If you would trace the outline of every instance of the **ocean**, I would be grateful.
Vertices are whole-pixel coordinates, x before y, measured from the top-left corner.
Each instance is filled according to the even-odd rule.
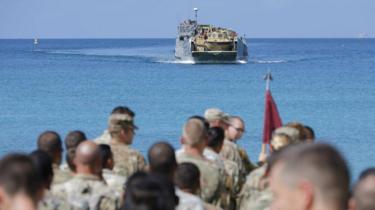
[[[0,156],[13,151],[29,152],[35,149],[37,136],[45,130],[56,130],[63,138],[70,130],[83,130],[91,140],[100,135],[106,127],[109,114],[114,106],[123,105],[131,107],[136,113],[135,121],[139,128],[136,132],[133,146],[145,154],[150,145],[159,140],[165,140],[179,148],[182,125],[190,115],[203,115],[204,110],[211,107],[217,107],[232,115],[238,115],[244,118],[246,125],[246,133],[239,143],[246,148],[252,160],[256,161],[260,150],[263,126],[265,83],[263,76],[270,71],[274,79],[271,85],[271,90],[278,107],[283,122],[299,121],[313,128],[319,141],[327,142],[334,145],[345,155],[355,180],[361,170],[375,165],[375,143],[373,136],[375,129],[375,39],[248,39],[250,60],[245,64],[203,65],[175,62],[174,57],[174,39],[77,39],[73,40],[51,39],[41,39],[39,45],[33,50],[33,40],[0,40]]]

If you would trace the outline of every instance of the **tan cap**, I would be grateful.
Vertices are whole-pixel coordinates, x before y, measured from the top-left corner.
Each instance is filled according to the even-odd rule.
[[[216,120],[220,120],[224,122],[225,123],[230,124],[229,115],[230,114],[225,113],[221,110],[217,108],[209,108],[208,110],[207,108],[204,114],[205,119],[209,122]]]
[[[300,141],[299,138],[299,131],[295,128],[293,128],[284,126],[282,127],[277,128],[274,132],[276,134],[284,134],[290,137],[292,143],[298,143]]]
[[[134,123],[133,119],[130,115],[126,114],[112,114],[109,118],[108,125],[108,129],[111,133],[113,131],[117,131],[121,130],[122,127],[127,126],[125,127],[130,127],[134,129],[138,129],[138,128]]]

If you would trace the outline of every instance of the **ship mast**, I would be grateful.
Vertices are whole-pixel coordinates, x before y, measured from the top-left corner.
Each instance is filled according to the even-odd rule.
[[[195,13],[195,20],[197,24],[198,22],[198,8],[195,8],[193,9]]]

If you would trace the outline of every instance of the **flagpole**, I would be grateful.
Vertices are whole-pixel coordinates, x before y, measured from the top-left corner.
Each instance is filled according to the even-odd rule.
[[[269,72],[264,76],[264,80],[266,80],[266,91],[270,90],[270,83],[273,79],[271,73]],[[267,155],[267,143],[266,145],[263,141],[261,149],[261,153],[264,153],[262,154]]]

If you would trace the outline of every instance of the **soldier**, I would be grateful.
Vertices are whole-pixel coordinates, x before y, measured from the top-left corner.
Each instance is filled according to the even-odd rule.
[[[178,194],[185,195],[180,197],[179,204],[176,210],[216,210],[220,208],[207,203],[203,203],[197,195],[199,195],[199,191],[201,190],[200,185],[200,173],[199,169],[195,164],[191,163],[182,163],[177,166],[176,174],[174,179],[175,184],[180,190]]]
[[[87,138],[84,132],[80,131],[76,130],[78,131],[73,131],[69,132],[65,139],[65,145],[67,153],[66,156],[66,162],[71,172],[75,173],[75,167],[73,162],[75,155],[76,148],[77,148],[80,143],[87,140]],[[65,170],[67,170],[66,164],[65,166],[64,164],[62,168]]]
[[[358,180],[353,189],[353,194],[351,199],[350,200],[349,205],[349,209],[352,210],[374,210],[375,208],[375,168],[373,167],[374,168],[369,168],[362,172]]]
[[[28,156],[19,154],[10,154],[0,159],[0,210],[36,210],[38,201],[39,201],[42,192],[41,185],[41,178],[39,177],[31,159]]]
[[[174,210],[178,204],[178,198],[175,193],[175,188],[172,182],[164,176],[161,176],[157,174],[148,174],[144,172],[137,172],[130,176],[126,184],[127,186],[124,198],[124,204],[121,210]]]
[[[228,133],[227,131],[230,124],[229,117],[229,115],[225,113],[221,110],[216,108],[210,108],[205,111],[205,119],[209,122],[211,127],[218,126],[224,129],[225,133],[225,138],[223,146],[220,152],[220,155],[225,159],[232,161],[236,163],[238,167],[240,172],[239,181],[239,186],[241,187],[244,182],[246,176],[244,167],[242,161],[242,160],[238,151],[238,147],[235,143],[231,142],[228,138]]]
[[[220,169],[221,176],[223,176],[226,189],[226,191],[221,194],[226,197],[227,203],[229,209],[234,209],[236,204],[235,203],[235,199],[239,191],[239,170],[237,164],[232,161],[222,158],[219,154],[223,144],[224,140],[224,130],[219,127],[213,127],[209,129],[208,142],[207,146],[204,151],[204,156],[210,160],[214,161]]]
[[[177,164],[174,149],[169,143],[165,142],[157,142],[151,146],[148,152],[148,157],[150,173],[153,174],[158,174],[168,178],[171,182],[175,182],[175,177],[180,174],[176,174]],[[203,210],[203,203],[200,198],[194,195],[188,193],[179,188],[181,186],[177,185],[176,186],[175,192],[179,200],[178,206],[175,208],[178,210]],[[199,177],[198,180],[199,183]]]
[[[313,210],[317,209],[322,210],[338,210],[347,209],[347,205],[349,196],[349,185],[350,177],[348,168],[345,161],[338,151],[331,146],[326,144],[316,143],[318,144],[300,144],[289,147],[282,151],[274,161],[270,162],[270,189],[274,195],[270,209],[273,210]]]
[[[40,177],[42,182],[43,193],[43,197],[40,202],[39,200],[38,210],[70,210],[72,209],[68,203],[63,200],[53,196],[50,191],[50,187],[53,179],[53,175],[52,162],[50,156],[45,152],[40,150],[36,150],[30,154],[30,156],[37,171]]]
[[[124,192],[123,185],[124,185],[126,181],[126,177],[115,173],[113,170],[114,165],[113,154],[109,145],[105,144],[100,144],[99,147],[102,164],[102,168],[103,168],[101,176],[105,181],[108,186],[112,189],[114,189],[120,193],[121,194],[125,193]]]
[[[110,121],[111,117],[111,115],[122,114],[129,116],[132,119],[134,119],[135,115],[135,113],[129,108],[125,106],[116,106],[112,111],[110,115],[109,120]],[[108,129],[106,129],[101,136],[100,136],[94,140],[97,144],[109,144],[111,139],[111,137],[110,133]],[[108,121],[108,123],[110,127],[110,122],[109,123]]]
[[[59,168],[60,165],[62,160],[62,153],[63,151],[62,146],[62,142],[60,136],[56,132],[52,131],[44,131],[38,138],[37,143],[38,149],[43,151],[50,155],[51,156],[53,165],[52,164],[54,174],[53,185],[62,183],[70,179],[71,175],[68,171],[64,171]]]
[[[209,203],[215,204],[219,204],[220,200],[220,192],[223,188],[223,181],[220,175],[219,170],[215,163],[211,162],[203,156],[203,151],[206,146],[207,136],[207,131],[203,121],[198,119],[192,118],[187,121],[183,127],[183,132],[181,142],[184,144],[182,152],[178,153],[176,158],[178,163],[188,162],[193,163],[199,168],[201,175],[200,181],[202,188],[201,196],[203,200]]]
[[[74,207],[79,209],[98,210],[116,210],[119,206],[119,194],[109,188],[99,176],[102,170],[100,152],[98,146],[93,142],[89,141],[85,141],[78,146],[75,159],[74,160],[76,168],[76,173],[72,179],[65,183],[58,185],[53,188],[53,194],[58,197],[67,201]]]
[[[269,181],[266,173],[268,165],[267,162],[260,167],[254,170],[248,175],[238,198],[238,210],[244,210],[251,209],[262,210],[267,209],[272,200],[272,194],[269,188]],[[272,151],[276,152],[292,143],[290,137],[283,133],[277,133],[279,134],[274,133],[271,142]]]
[[[139,151],[135,150],[130,146],[132,143],[135,132],[137,128],[134,124],[132,118],[127,115],[119,114],[113,114],[110,119],[110,123],[109,130],[111,137],[110,146],[113,154],[114,160],[114,171],[120,175],[127,177],[140,170],[144,170],[145,166],[145,159]]]
[[[230,124],[228,128],[228,133],[227,135],[229,140],[235,143],[242,137],[245,131],[245,124],[243,120],[238,116],[231,116],[229,120],[230,120]],[[253,170],[257,167],[251,162],[249,157],[245,149],[237,144],[237,147],[244,167],[244,171],[245,175],[247,175]]]

